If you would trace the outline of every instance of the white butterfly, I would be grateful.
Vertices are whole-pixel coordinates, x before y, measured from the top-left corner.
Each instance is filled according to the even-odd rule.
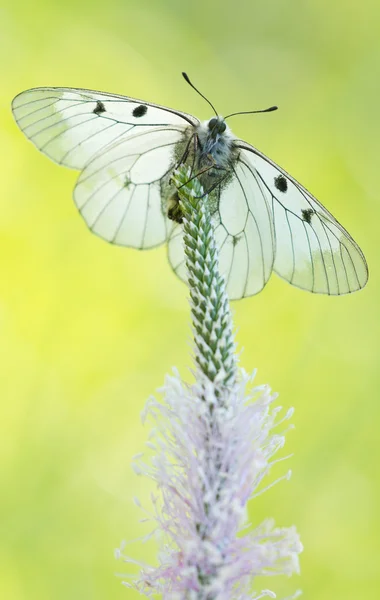
[[[109,242],[140,249],[147,249],[168,242],[169,261],[176,274],[186,281],[181,212],[176,191],[170,180],[173,171],[182,161],[191,166],[194,176],[202,171],[201,181],[208,195],[219,255],[220,272],[225,275],[230,299],[237,299],[255,294],[263,289],[273,271],[297,287],[317,293],[336,295],[353,292],[365,286],[368,278],[368,269],[363,253],[348,233],[326,209],[303,187],[282,169],[252,146],[234,136],[223,118],[217,115],[204,123],[186,113],[132,98],[82,89],[60,88],[35,88],[21,93],[14,99],[12,107],[16,121],[23,132],[41,151],[58,163],[81,171],[74,193],[74,200],[89,229]]]

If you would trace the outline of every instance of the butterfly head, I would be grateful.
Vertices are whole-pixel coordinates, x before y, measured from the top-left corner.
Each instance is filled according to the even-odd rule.
[[[226,123],[222,117],[218,116],[219,117],[214,117],[209,120],[207,126],[207,127],[209,131],[209,135],[214,139],[215,139],[226,131],[227,127]]]
[[[213,145],[219,143],[227,143],[230,139],[234,137],[224,118],[219,115],[208,120],[201,122],[197,128],[198,137],[202,145],[204,144],[209,145]]]

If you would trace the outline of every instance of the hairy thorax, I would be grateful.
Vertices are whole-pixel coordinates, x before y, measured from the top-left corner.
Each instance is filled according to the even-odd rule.
[[[205,121],[199,124],[196,130],[196,134],[198,139],[199,149],[199,157],[202,162],[206,162],[212,159],[217,167],[226,169],[231,168],[231,164],[236,161],[236,149],[234,149],[234,145],[235,137],[224,121],[220,117],[220,122],[225,125],[225,130],[222,132],[213,132],[209,127],[210,121]]]

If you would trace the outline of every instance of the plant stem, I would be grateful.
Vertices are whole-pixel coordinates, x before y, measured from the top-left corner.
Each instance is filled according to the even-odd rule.
[[[218,267],[218,255],[208,203],[208,196],[204,194],[203,188],[198,178],[191,178],[190,170],[182,166],[173,176],[173,180],[178,189],[183,217],[184,245],[189,284],[193,334],[196,348],[195,357],[198,368],[212,383],[217,381],[225,385],[232,385],[236,379],[236,361],[235,350],[236,346],[232,330],[232,318],[224,278],[220,275]]]

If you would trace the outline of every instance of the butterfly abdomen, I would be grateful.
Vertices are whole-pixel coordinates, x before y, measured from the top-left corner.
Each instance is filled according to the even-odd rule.
[[[168,210],[167,215],[169,219],[176,222],[180,224],[183,222],[183,213],[181,208],[179,195],[176,190],[169,198],[167,204]]]

